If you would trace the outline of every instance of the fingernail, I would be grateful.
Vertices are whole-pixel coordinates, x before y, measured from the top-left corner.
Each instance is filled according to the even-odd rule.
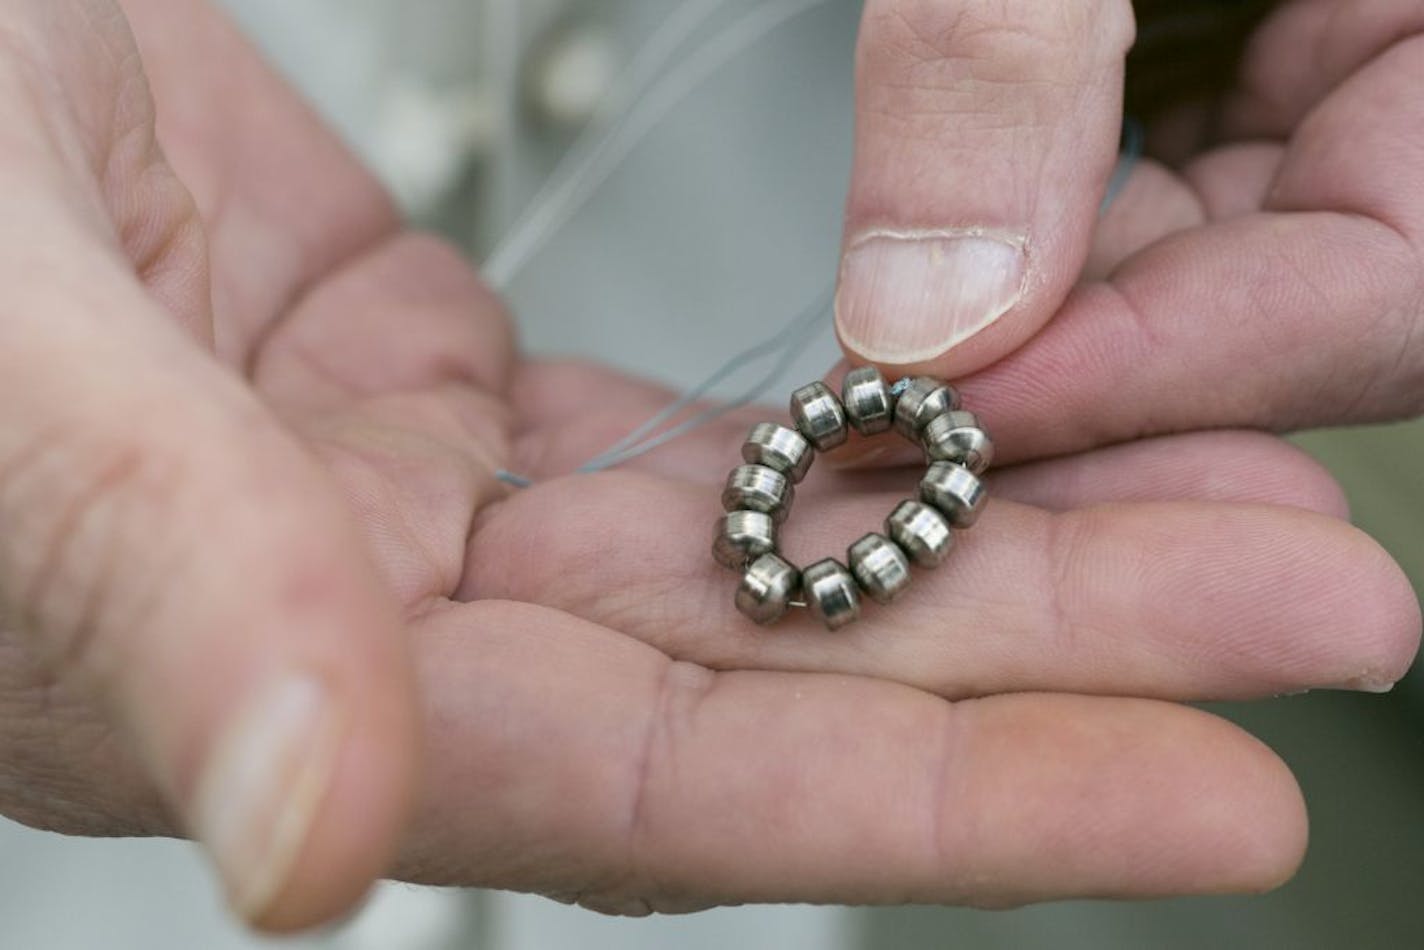
[[[835,313],[842,341],[864,359],[888,363],[913,363],[937,357],[993,324],[1019,301],[1024,291],[1027,269],[1024,237],[975,231],[955,232],[872,232],[852,243],[843,259]]]
[[[1326,688],[1342,691],[1382,695],[1392,693],[1396,686],[1396,682],[1367,675],[1339,682]]]
[[[247,920],[257,920],[280,893],[302,849],[331,776],[340,734],[327,691],[319,681],[303,675],[285,675],[257,692],[230,722],[214,750],[198,785],[191,812],[195,834],[214,861],[234,911]]]

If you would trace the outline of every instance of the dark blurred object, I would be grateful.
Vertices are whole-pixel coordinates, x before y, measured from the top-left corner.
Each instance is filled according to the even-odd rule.
[[[1255,29],[1279,4],[1280,0],[1135,0],[1139,37],[1127,60],[1126,114],[1146,123],[1187,106],[1204,104],[1217,98],[1235,81],[1240,60]]]

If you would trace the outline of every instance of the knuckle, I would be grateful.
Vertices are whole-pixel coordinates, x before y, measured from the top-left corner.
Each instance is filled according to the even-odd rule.
[[[669,661],[659,681],[656,698],[651,705],[640,753],[631,764],[630,793],[626,824],[627,866],[623,886],[615,889],[613,895],[633,894],[633,902],[647,905],[650,910],[661,907],[665,899],[669,906],[679,901],[678,890],[666,876],[668,844],[676,837],[669,835],[663,805],[675,799],[676,790],[666,786],[676,772],[674,766],[679,750],[686,746],[698,712],[717,678],[710,669],[682,661]],[[625,907],[629,901],[618,901]]]
[[[1092,617],[1093,583],[1091,572],[1086,566],[1101,563],[1093,550],[1103,516],[1092,508],[1049,514],[1044,526],[1042,600],[1043,618],[1040,627],[1049,633],[1049,641],[1057,655],[1071,663],[1082,650],[1090,632],[1083,629],[1084,617]]]
[[[1064,64],[1080,64],[1084,71],[1097,69],[1105,59],[1121,60],[1136,38],[1132,5],[1122,0],[1098,0],[1088,3],[1046,4],[1022,0],[869,0],[862,28],[862,52],[878,59],[881,65],[897,70],[930,68],[938,74],[951,65],[962,78],[994,82],[1059,81],[1072,75]]]
[[[163,520],[158,514],[173,501],[176,466],[163,450],[133,431],[97,431],[88,425],[46,431],[0,462],[0,599],[34,642],[36,651],[52,668],[101,674],[112,665],[117,632],[135,628],[151,610],[159,589],[150,552],[163,547],[165,539],[151,536]]]
[[[690,913],[716,906],[698,869],[686,867],[686,855],[676,854],[683,819],[675,813],[678,798],[676,762],[699,711],[718,674],[711,670],[685,661],[667,661],[649,698],[648,712],[638,752],[627,761],[627,805],[620,826],[621,847],[580,887],[544,891],[550,898],[608,916],[641,917],[656,914]]]

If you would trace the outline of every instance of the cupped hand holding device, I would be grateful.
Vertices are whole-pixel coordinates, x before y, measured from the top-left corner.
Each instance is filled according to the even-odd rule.
[[[0,762],[0,809],[17,820],[74,834],[191,834],[212,853],[236,909],[261,927],[291,929],[338,916],[379,876],[532,890],[621,913],[762,900],[1007,903],[1072,895],[1131,896],[1266,888],[1292,873],[1305,843],[1300,792],[1274,754],[1235,727],[1176,701],[1259,696],[1312,687],[1385,688],[1405,671],[1418,643],[1418,604],[1397,567],[1345,521],[1339,491],[1313,462],[1263,434],[1171,435],[1070,455],[1142,435],[1230,425],[1279,426],[1419,411],[1421,222],[1420,45],[1382,4],[1298,2],[1261,30],[1243,89],[1212,125],[1221,142],[1176,176],[1145,163],[1100,227],[1092,223],[1115,149],[1121,63],[1132,33],[1125,3],[871,2],[861,43],[860,129],[841,297],[841,337],[862,360],[959,376],[997,435],[1004,470],[974,535],[910,596],[834,635],[805,620],[764,632],[737,614],[706,546],[719,482],[755,414],[726,422],[612,473],[558,478],[666,400],[659,390],[596,368],[519,359],[501,306],[453,252],[401,226],[384,194],[214,11],[194,0],[0,0]],[[817,508],[791,546],[839,550],[913,486],[899,471],[835,476],[823,465],[802,491]],[[504,467],[543,479],[518,493],[494,477]],[[1303,62],[1278,50],[1308,41],[1323,51]],[[1100,280],[1072,291],[1085,260]]]

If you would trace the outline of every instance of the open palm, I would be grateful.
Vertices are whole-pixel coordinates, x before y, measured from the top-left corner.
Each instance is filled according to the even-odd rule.
[[[1312,463],[1270,438],[1237,432],[1174,437],[1004,471],[992,506],[948,566],[848,632],[830,636],[801,618],[770,632],[749,626],[730,606],[734,578],[713,566],[706,548],[720,481],[752,416],[725,422],[614,474],[561,477],[667,400],[657,389],[593,367],[521,361],[499,304],[453,252],[401,228],[382,194],[216,16],[195,1],[127,0],[142,60],[107,0],[3,0],[13,31],[0,64],[0,106],[16,144],[2,164],[7,315],[1,322],[0,593],[17,620],[0,653],[0,807],[19,820],[76,834],[195,833],[213,850],[239,908],[268,927],[299,926],[337,913],[376,875],[532,890],[622,913],[760,900],[1013,902],[1074,894],[1140,895],[1269,887],[1292,871],[1305,843],[1299,791],[1274,755],[1229,724],[1168,700],[1265,695],[1313,686],[1386,686],[1409,662],[1416,637],[1413,596],[1388,558],[1341,520],[1338,491]],[[839,476],[820,466],[788,531],[792,556],[836,552],[882,519],[915,478],[901,471]],[[1377,622],[1343,632],[1335,619],[1362,598],[1384,606]],[[535,488],[513,492],[493,477],[502,466],[537,476]],[[159,107],[156,142],[140,63]]]

